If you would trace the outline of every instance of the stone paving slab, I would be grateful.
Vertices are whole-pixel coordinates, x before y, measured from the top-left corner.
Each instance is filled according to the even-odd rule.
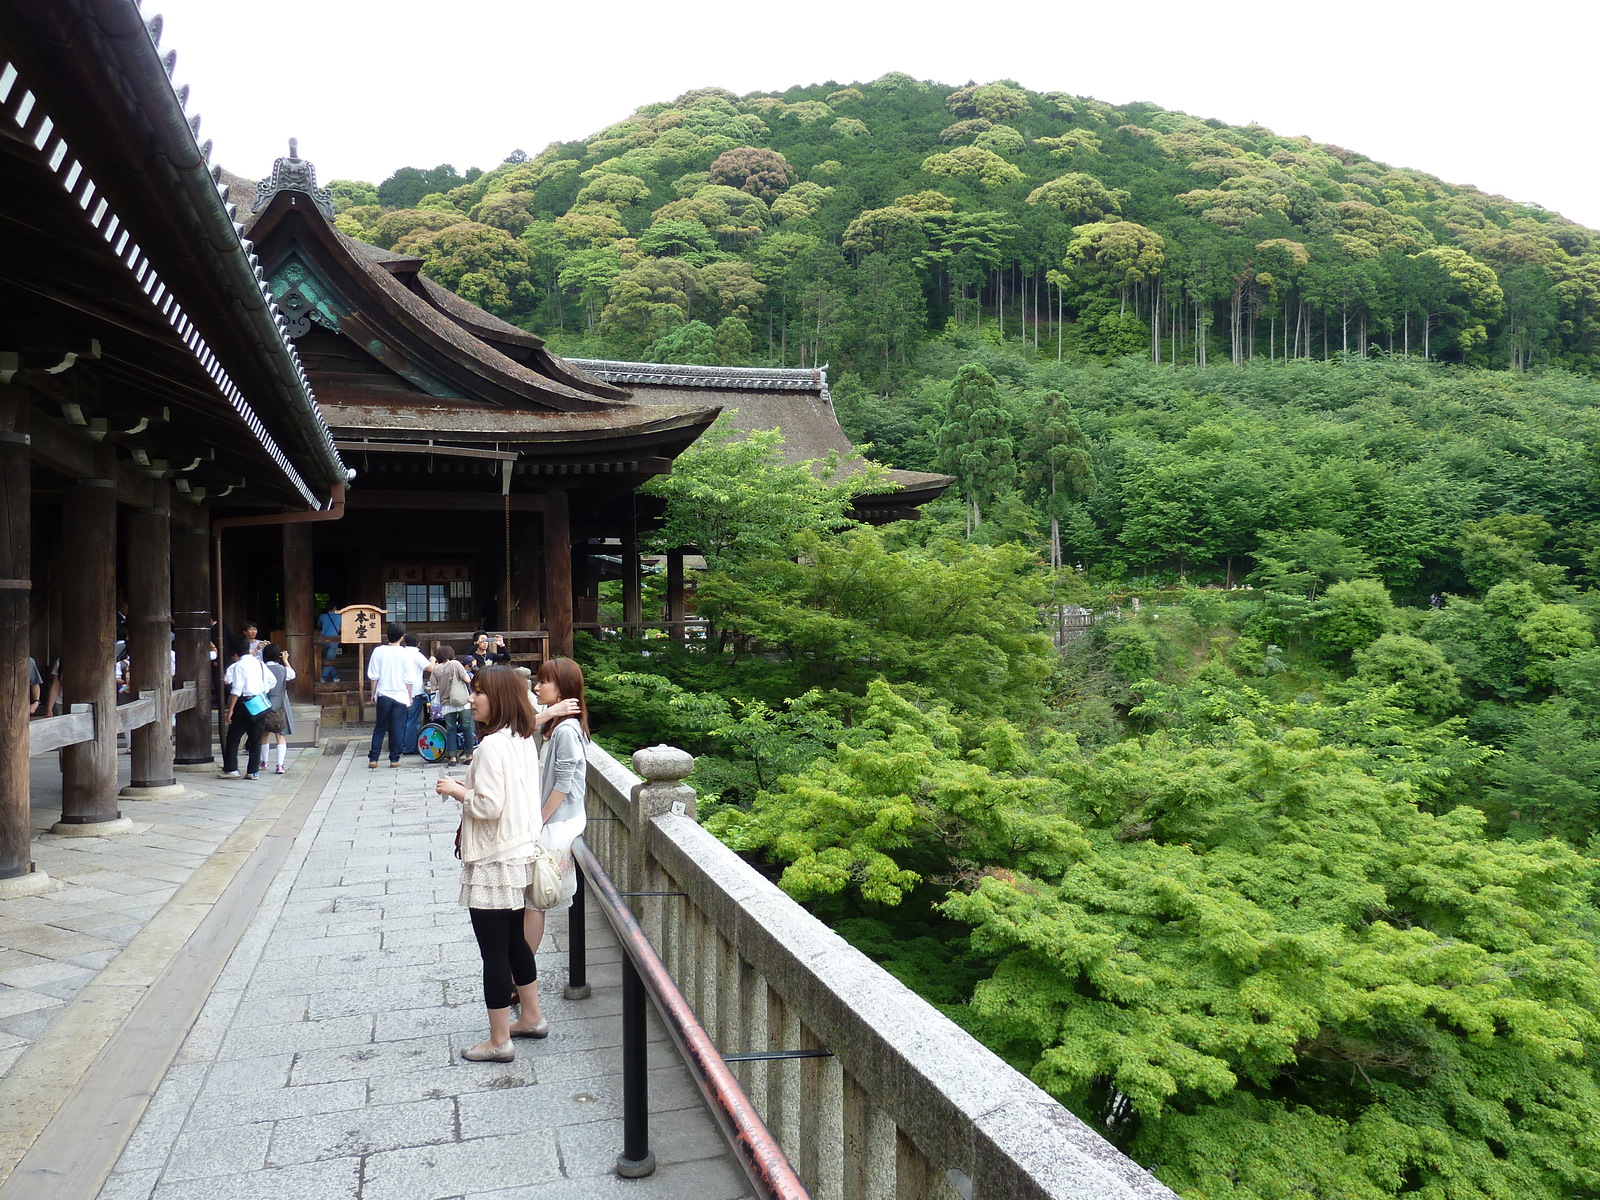
[[[512,1064],[469,1064],[458,1053],[486,1033],[478,957],[465,913],[457,906],[458,868],[451,851],[457,809],[431,792],[437,769],[366,770],[364,756],[352,748],[340,763],[104,1187],[99,1200],[280,1200],[566,1200],[577,1197],[731,1200],[748,1196],[749,1187],[654,1011],[650,1011],[652,1147],[661,1166],[650,1179],[623,1181],[612,1172],[621,1146],[620,951],[599,911],[589,907],[591,999],[573,1002],[560,997],[566,977],[566,915],[553,912],[538,958],[542,1006],[553,1032],[543,1041],[520,1041]]]
[[[0,899],[0,1082],[50,1023],[142,932],[156,915],[247,820],[265,797],[285,794],[304,777],[295,767],[303,751],[290,749],[286,776],[264,775],[257,781],[219,779],[216,771],[182,773],[188,794],[152,800],[122,801],[122,814],[133,822],[133,828],[103,837],[64,837],[48,832],[60,816],[61,778],[57,755],[47,753],[30,760],[34,860],[52,881],[52,890],[38,895]],[[130,779],[127,750],[119,754],[119,785]]]

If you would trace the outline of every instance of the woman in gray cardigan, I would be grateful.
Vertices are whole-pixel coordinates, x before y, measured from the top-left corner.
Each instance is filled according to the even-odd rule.
[[[584,831],[589,728],[582,670],[573,660],[559,657],[542,662],[535,679],[535,700],[548,708],[571,701],[556,712],[577,706],[570,715],[560,715],[544,729],[545,744],[541,754],[541,776],[546,792],[541,814],[544,824],[538,840],[558,862],[563,883],[562,905],[570,905],[577,887],[571,845]],[[544,931],[544,912],[529,907],[525,914],[525,937],[536,951]]]

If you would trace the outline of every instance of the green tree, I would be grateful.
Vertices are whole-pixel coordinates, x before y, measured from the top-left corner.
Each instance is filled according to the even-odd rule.
[[[723,152],[709,165],[710,182],[738,188],[770,202],[796,182],[796,173],[782,154],[767,148],[744,146]]]
[[[742,365],[751,357],[753,341],[748,324],[738,316],[729,316],[719,323],[715,337],[716,360],[725,365]]]
[[[1338,655],[1358,651],[1376,641],[1392,627],[1396,618],[1396,610],[1388,591],[1381,582],[1373,579],[1351,579],[1332,583],[1324,592],[1320,609],[1316,637],[1321,645]]]
[[[981,522],[981,508],[995,500],[1016,476],[1015,458],[1006,411],[1000,405],[998,383],[980,364],[968,363],[959,369],[952,384],[943,421],[937,435],[940,466],[957,477],[967,506],[967,532],[970,537]]]
[[[791,538],[803,530],[837,530],[851,526],[850,509],[854,496],[884,489],[882,471],[871,466],[841,478],[836,461],[786,463],[782,450],[783,438],[778,429],[741,434],[723,417],[675,462],[672,473],[655,477],[642,490],[666,501],[664,518],[652,541],[664,550],[688,545],[699,549],[712,569],[732,569],[755,556],[788,555]]]
[[[1108,215],[1120,213],[1122,203],[1129,198],[1128,193],[1109,189],[1097,179],[1087,174],[1075,172],[1063,175],[1035,189],[1027,198],[1027,203],[1033,205],[1047,205],[1060,211],[1064,219],[1075,226],[1100,221]]]
[[[715,347],[715,334],[712,328],[702,321],[694,320],[665,333],[651,344],[646,352],[651,361],[713,365],[720,361]]]
[[[855,274],[853,334],[864,368],[869,361],[879,378],[881,391],[889,391],[894,364],[905,361],[910,347],[922,331],[924,320],[922,292],[911,265],[882,252],[866,255]]]
[[[562,287],[577,290],[581,299],[589,332],[594,332],[601,307],[609,295],[611,287],[623,270],[621,258],[614,248],[604,247],[577,251],[570,255],[556,277]]]
[[[1254,577],[1273,590],[1288,593],[1303,593],[1313,600],[1319,591],[1334,583],[1355,579],[1371,572],[1371,561],[1358,549],[1350,545],[1342,535],[1325,529],[1263,532],[1257,556],[1258,565]]]
[[[1355,679],[1368,687],[1394,689],[1396,702],[1421,715],[1437,720],[1455,711],[1461,701],[1460,680],[1442,652],[1429,642],[1404,633],[1386,633],[1354,652]]]
[[[1063,564],[1060,524],[1070,505],[1082,500],[1093,492],[1096,481],[1087,441],[1072,416],[1070,404],[1059,392],[1050,391],[1042,396],[1029,423],[1030,432],[1023,446],[1022,472],[1024,483],[1050,521],[1050,562],[1052,570],[1060,570]]]

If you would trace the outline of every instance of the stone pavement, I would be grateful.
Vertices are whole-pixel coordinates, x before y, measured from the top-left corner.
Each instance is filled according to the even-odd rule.
[[[338,763],[102,1190],[100,1200],[247,1200],[251,1198],[398,1200],[567,1200],[581,1196],[729,1200],[747,1195],[748,1185],[652,1010],[651,1145],[660,1166],[653,1177],[628,1182],[611,1173],[621,1147],[620,954],[599,911],[589,909],[591,999],[565,1002],[565,914],[553,914],[539,960],[543,1007],[553,1029],[547,1040],[518,1042],[518,1060],[511,1065],[465,1064],[456,1053],[486,1032],[477,955],[465,914],[456,904],[458,867],[451,852],[456,806],[432,794],[437,768],[367,769],[361,747],[352,744]]]
[[[221,780],[214,769],[180,775],[189,793],[179,797],[122,802],[122,814],[133,822],[133,828],[109,836],[65,837],[48,833],[61,814],[61,776],[56,754],[32,758],[31,802],[35,860],[55,886],[40,895],[0,899],[0,1080],[49,1025],[147,926],[252,814],[264,798],[284,796],[299,776],[264,775],[260,781]],[[120,783],[127,783],[129,763],[125,751],[120,757]],[[295,765],[303,752],[291,748],[288,761]]]

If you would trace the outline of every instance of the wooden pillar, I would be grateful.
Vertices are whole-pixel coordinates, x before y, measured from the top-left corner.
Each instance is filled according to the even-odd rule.
[[[570,657],[573,651],[573,602],[571,544],[568,496],[565,491],[556,490],[549,493],[549,501],[544,510],[544,556],[546,587],[546,624],[550,637],[550,655]]]
[[[163,479],[152,482],[153,507],[136,511],[128,520],[129,551],[128,570],[130,677],[136,697],[154,691],[157,701],[156,720],[130,732],[131,789],[167,789],[175,786],[173,733],[171,728],[172,642],[171,530],[168,484]]]
[[[306,523],[290,523],[282,526],[283,574],[283,601],[287,649],[296,677],[288,686],[291,702],[312,703],[315,685],[320,673],[320,660],[313,642],[314,608],[312,569],[313,540],[312,527]]]
[[[7,894],[5,882],[32,873],[27,659],[29,655],[31,567],[31,479],[26,400],[20,387],[0,385],[0,895]]]
[[[62,653],[63,700],[67,704],[82,703],[94,706],[96,734],[93,740],[66,747],[62,753],[63,781],[61,821],[52,831],[70,833],[117,820],[117,720],[114,669],[117,500],[114,481],[115,461],[106,447],[97,466],[103,475],[69,483],[63,497],[63,544],[61,551],[64,626],[72,634]]]
[[[684,587],[684,557],[681,548],[668,551],[666,558],[667,566],[667,621],[675,623],[682,622],[685,618]],[[685,631],[681,626],[674,624],[669,636],[682,639],[685,635]]]
[[[174,528],[172,539],[173,595],[178,681],[195,681],[199,698],[194,708],[177,714],[175,763],[189,765],[213,763],[211,714],[213,701],[215,667],[208,654],[212,614],[209,522],[203,511],[195,515],[195,526]]]
[[[621,538],[621,560],[623,591],[623,610],[624,636],[639,637],[640,633],[638,626],[642,619],[642,590],[641,565],[638,552],[636,528],[631,516],[624,526]]]

